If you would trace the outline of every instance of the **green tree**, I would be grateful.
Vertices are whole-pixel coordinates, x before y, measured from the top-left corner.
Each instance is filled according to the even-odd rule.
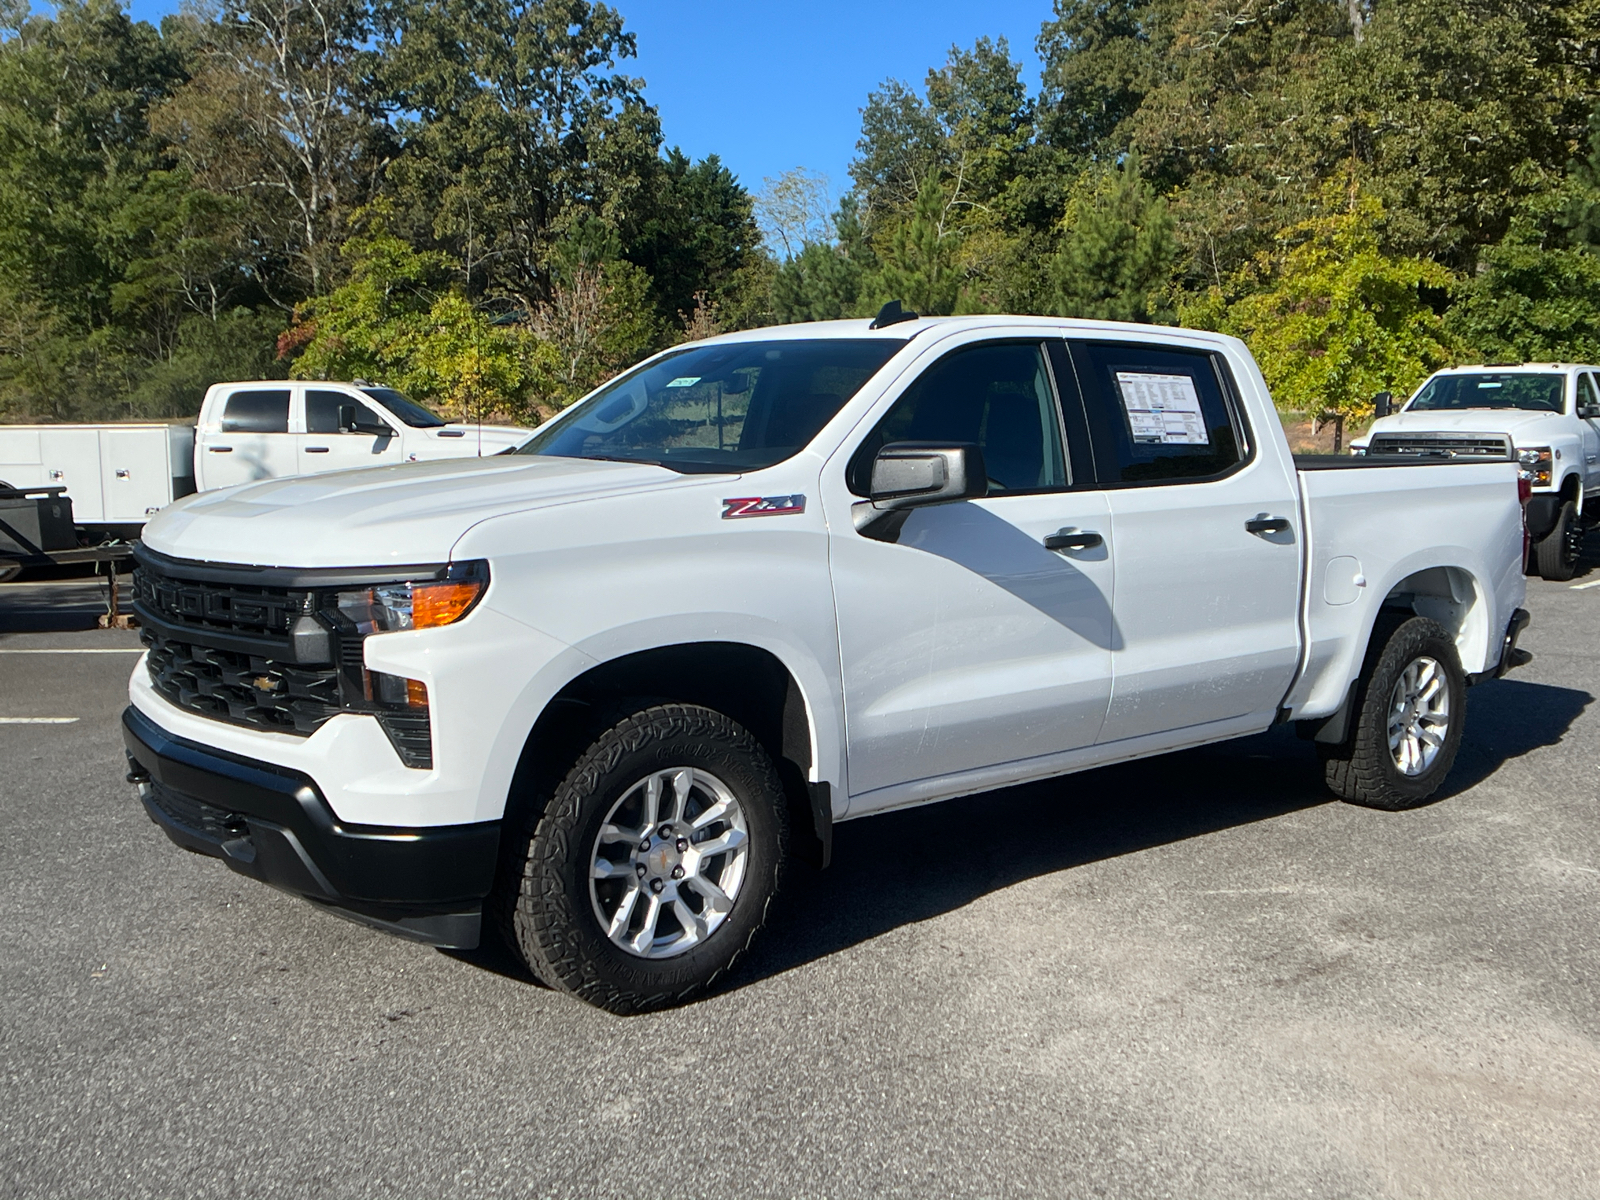
[[[1450,329],[1485,361],[1544,360],[1600,361],[1600,127],[1598,123],[1590,137],[1588,156],[1574,162],[1560,185],[1522,205],[1503,240],[1482,252],[1478,269],[1447,317]]]
[[[772,284],[773,308],[777,320],[783,323],[837,319],[857,315],[864,279],[877,265],[862,229],[854,196],[846,196],[834,217],[836,242],[809,241],[802,244],[798,254],[782,263]]]
[[[552,368],[553,359],[525,329],[498,325],[472,305],[452,281],[453,266],[447,254],[417,249],[390,233],[381,213],[373,215],[368,229],[345,244],[350,276],[338,289],[304,303],[284,341],[285,353],[299,350],[291,371],[296,378],[331,379],[373,378],[397,387],[414,398],[461,419],[480,418],[487,411],[524,415],[535,400],[539,370]]]
[[[663,328],[678,322],[679,314],[694,311],[698,292],[724,313],[739,309],[751,265],[760,255],[760,236],[752,212],[752,198],[714,154],[696,163],[674,147],[646,173],[646,183],[621,220],[621,256],[639,267],[649,280],[656,318]]]
[[[946,315],[955,311],[960,292],[960,277],[954,266],[955,237],[947,225],[951,203],[938,176],[930,174],[922,185],[911,213],[893,226],[880,253],[880,265],[863,290],[874,305],[897,298],[909,308],[925,315]]]
[[[639,93],[639,81],[613,71],[616,61],[634,55],[634,40],[615,9],[583,0],[393,0],[380,11],[382,54],[375,73],[379,93],[401,141],[388,173],[398,228],[415,242],[440,247],[460,265],[468,295],[485,295],[505,311],[527,315],[552,297],[556,279],[553,249],[577,226],[593,219],[622,231],[661,171],[659,121]]]
[[[1328,211],[1279,233],[1274,250],[1261,254],[1230,281],[1237,298],[1230,305],[1219,288],[1185,307],[1182,321],[1242,337],[1251,348],[1279,406],[1285,410],[1356,417],[1368,413],[1371,396],[1382,390],[1406,395],[1433,371],[1454,361],[1455,350],[1429,296],[1442,296],[1455,282],[1446,268],[1425,259],[1388,256],[1379,248],[1383,209],[1378,200],[1331,186],[1323,195]]]
[[[1168,295],[1178,249],[1166,203],[1140,175],[1137,157],[1129,157],[1119,168],[1093,171],[1082,185],[1083,194],[1071,204],[1065,221],[1066,231],[1051,266],[1052,309],[1057,315],[1123,321],[1169,321],[1172,316]]]

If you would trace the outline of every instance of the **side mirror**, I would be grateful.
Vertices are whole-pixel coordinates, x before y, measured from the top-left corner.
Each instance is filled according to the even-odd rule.
[[[986,496],[988,491],[987,477],[981,449],[973,443],[908,442],[890,443],[880,449],[874,461],[871,479],[871,503],[878,511],[893,511]]]
[[[1595,419],[1600,418],[1600,405],[1590,403],[1588,404],[1579,404],[1577,411],[1578,416],[1583,419]]]
[[[870,499],[851,506],[853,521],[858,533],[875,540],[895,542],[912,508],[986,496],[989,490],[982,452],[974,443],[906,442],[890,443],[879,450],[871,468]]]
[[[339,410],[339,420],[340,432],[371,435],[385,438],[393,436],[393,430],[387,423],[372,417],[363,409],[355,405],[340,405]]]
[[[1379,391],[1373,398],[1374,418],[1382,418],[1391,415],[1393,398],[1390,391]]]

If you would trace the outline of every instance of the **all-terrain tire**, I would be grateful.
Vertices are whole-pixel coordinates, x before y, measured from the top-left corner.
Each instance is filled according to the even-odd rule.
[[[1384,616],[1376,626],[1353,701],[1352,729],[1342,745],[1319,745],[1327,786],[1343,801],[1394,812],[1422,804],[1439,788],[1451,769],[1460,744],[1465,716],[1466,682],[1453,638],[1444,627],[1429,618]],[[1418,774],[1407,774],[1397,763],[1389,741],[1390,703],[1406,667],[1423,658],[1430,658],[1442,668],[1448,692],[1449,716],[1442,742],[1432,762]]]
[[[1534,545],[1532,555],[1541,578],[1552,581],[1570,581],[1576,570],[1582,548],[1583,529],[1576,501],[1568,500],[1561,505],[1557,522],[1546,537]]]
[[[522,867],[507,883],[515,889],[510,915],[514,945],[539,980],[617,1014],[642,1012],[685,1001],[706,989],[733,964],[762,928],[788,859],[789,835],[783,786],[768,754],[744,728],[720,712],[694,705],[660,704],[632,714],[599,734],[560,783],[526,840]],[[591,863],[609,813],[649,775],[683,767],[705,772],[719,780],[738,801],[747,833],[745,870],[730,911],[703,941],[672,957],[649,958],[630,953],[608,937],[591,897]]]

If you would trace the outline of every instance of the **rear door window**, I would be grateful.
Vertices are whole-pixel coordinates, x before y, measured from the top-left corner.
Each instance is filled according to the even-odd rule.
[[[288,389],[234,391],[227,399],[222,417],[221,428],[223,432],[268,433],[288,433],[290,394]]]
[[[1080,385],[1093,444],[1098,478],[1102,486],[1146,485],[1211,478],[1226,474],[1248,458],[1248,441],[1242,418],[1230,398],[1231,382],[1224,366],[1213,353],[1139,342],[1070,342],[1071,355]]]

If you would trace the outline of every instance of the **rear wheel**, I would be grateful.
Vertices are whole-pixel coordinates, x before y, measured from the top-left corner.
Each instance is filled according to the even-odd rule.
[[[769,756],[747,731],[724,715],[695,705],[659,705],[634,714],[599,735],[563,780],[527,840],[511,922],[515,946],[542,981],[616,1013],[639,1012],[686,1000],[711,984],[749,944],[763,923],[786,859],[788,835],[782,786]]]
[[[1534,546],[1533,556],[1538,573],[1543,579],[1555,581],[1569,581],[1575,573],[1582,547],[1583,530],[1576,502],[1569,499],[1561,505],[1556,523],[1548,535]]]
[[[1354,804],[1396,811],[1426,802],[1448,775],[1459,747],[1464,716],[1466,683],[1453,639],[1445,628],[1428,618],[1414,617],[1392,625],[1387,640],[1381,640],[1382,628],[1376,631],[1355,701],[1354,729],[1344,745],[1321,747],[1326,783],[1337,796]]]

